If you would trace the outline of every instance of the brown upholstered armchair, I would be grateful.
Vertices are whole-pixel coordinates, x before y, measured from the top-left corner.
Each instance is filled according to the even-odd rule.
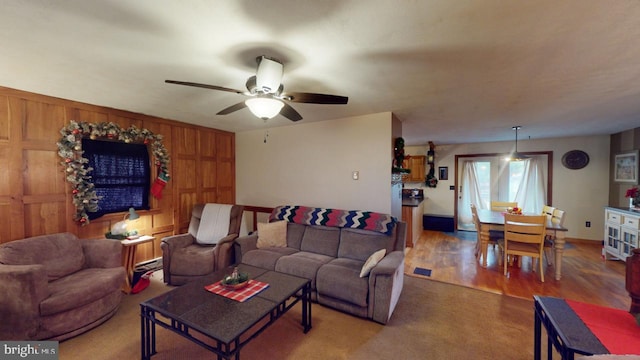
[[[171,285],[181,285],[191,280],[211,273],[217,270],[231,265],[234,261],[233,242],[239,235],[244,207],[240,205],[206,204],[198,204],[193,207],[188,233],[171,236],[163,238],[161,243],[163,264],[163,272],[164,282]],[[226,219],[226,212],[220,217],[216,211],[213,216],[211,211],[205,210],[206,206],[217,209],[221,208],[227,211],[226,207],[230,207],[228,215],[228,224],[214,224],[222,219]],[[225,235],[219,238],[212,238],[212,232],[219,232],[223,226]]]
[[[59,233],[16,240],[0,245],[0,336],[1,340],[64,340],[89,330],[101,324],[115,314],[120,304],[123,294],[121,290],[125,279],[125,270],[121,261],[122,245],[119,241],[101,239],[81,240],[71,233]]]

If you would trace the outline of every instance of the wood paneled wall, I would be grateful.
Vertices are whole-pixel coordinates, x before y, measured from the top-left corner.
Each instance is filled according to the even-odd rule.
[[[140,245],[137,254],[138,262],[161,256],[160,241],[163,237],[187,231],[192,205],[203,202],[235,203],[235,134],[227,132],[110,108],[87,104],[6,88],[0,86],[0,243],[33,236],[62,232],[71,232],[83,239],[104,237],[114,223],[123,219],[124,213],[107,215],[92,221],[87,226],[80,226],[73,221],[74,209],[71,200],[71,188],[66,181],[56,143],[61,135],[59,131],[72,120],[92,122],[114,122],[124,129],[134,125],[164,136],[163,142],[170,154],[170,180],[164,190],[162,199],[150,198],[151,211],[140,211],[141,218],[133,225],[140,233],[155,236],[156,240],[152,243]],[[155,169],[152,165],[152,180],[156,178]]]

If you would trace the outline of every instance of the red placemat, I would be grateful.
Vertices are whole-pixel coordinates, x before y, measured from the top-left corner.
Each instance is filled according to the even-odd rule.
[[[206,290],[211,292],[240,302],[244,302],[257,294],[262,291],[269,287],[270,284],[254,280],[248,280],[248,284],[244,288],[236,290],[228,290],[222,285],[220,281],[206,286],[205,287]]]
[[[627,311],[578,302],[570,300],[565,300],[574,311],[578,315],[591,331],[609,351],[612,354],[640,354],[640,328],[636,323],[635,318]]]

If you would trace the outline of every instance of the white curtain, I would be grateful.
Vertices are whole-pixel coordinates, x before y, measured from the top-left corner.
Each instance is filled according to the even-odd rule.
[[[534,157],[526,160],[524,172],[521,182],[516,193],[515,200],[525,213],[540,214],[546,202],[545,180],[543,175],[542,162],[539,158]]]
[[[458,210],[458,228],[464,230],[476,230],[472,218],[470,206],[473,204],[479,209],[486,209],[487,205],[481,200],[480,191],[475,161],[465,161],[463,165],[462,182],[462,186],[460,206]]]

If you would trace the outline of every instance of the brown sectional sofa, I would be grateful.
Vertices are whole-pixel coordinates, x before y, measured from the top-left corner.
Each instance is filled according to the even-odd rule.
[[[118,241],[102,239],[92,240],[80,240],[74,235],[68,232],[34,237],[13,241],[0,245],[0,319],[0,340],[64,340],[98,326],[116,313],[123,296],[122,288],[125,278],[125,271],[122,265],[122,244]]]
[[[307,278],[312,281],[312,299],[324,305],[361,317],[370,319],[386,325],[393,312],[403,287],[404,261],[404,251],[406,239],[406,222],[395,222],[393,229],[389,235],[375,231],[333,226],[311,225],[287,222],[286,246],[280,247],[257,248],[258,233],[236,239],[235,244],[236,262]],[[368,276],[360,277],[361,270],[368,257],[380,249],[386,249],[386,255],[371,271]]]

